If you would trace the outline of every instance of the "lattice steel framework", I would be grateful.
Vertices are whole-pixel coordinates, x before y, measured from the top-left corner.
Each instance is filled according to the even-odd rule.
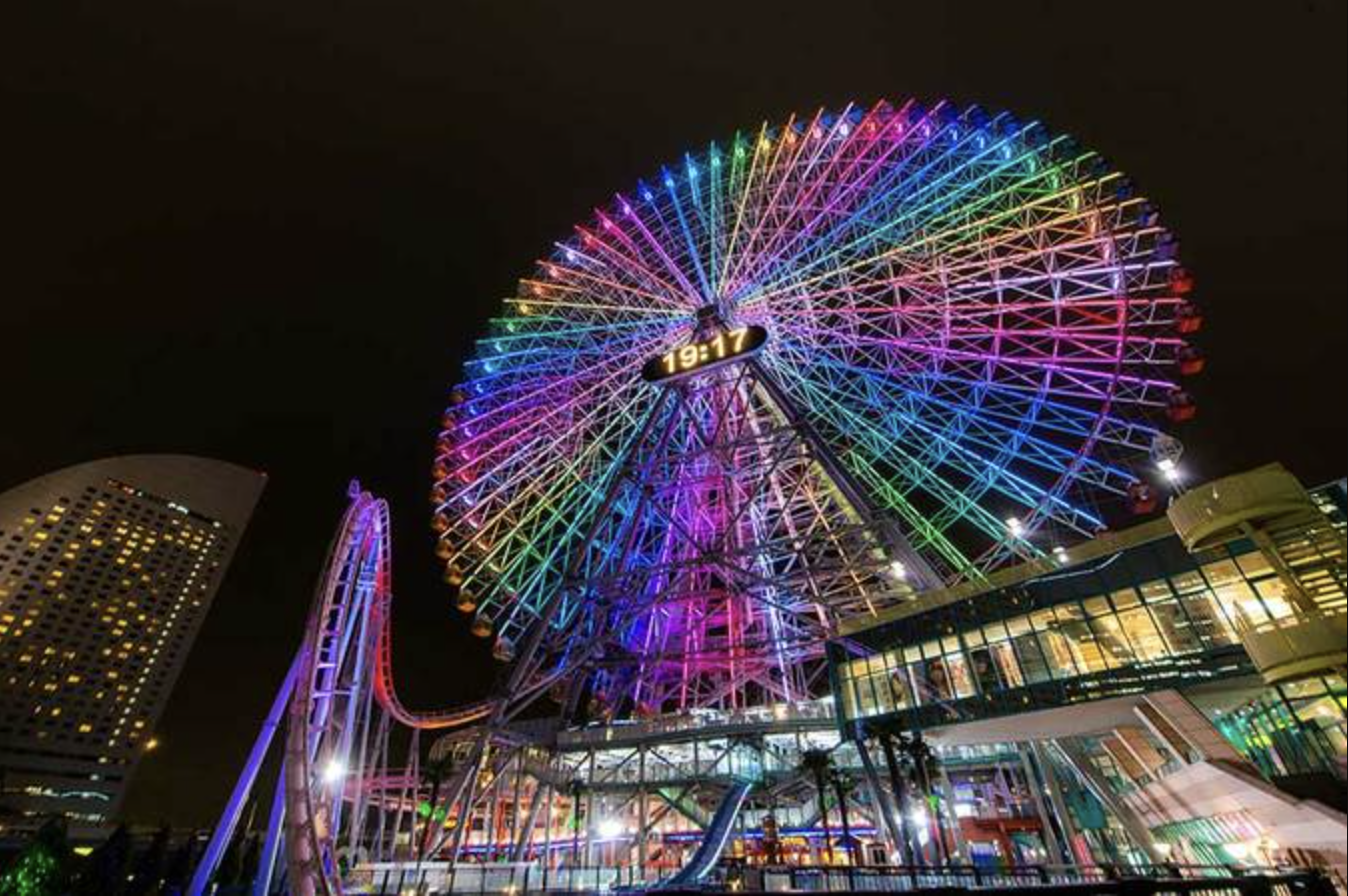
[[[1163,416],[1183,417],[1193,410],[1176,377],[1193,352],[1182,338],[1188,281],[1152,208],[1095,154],[1008,115],[910,103],[790,119],[713,145],[615,199],[540,264],[481,341],[444,420],[433,494],[446,574],[479,634],[495,633],[503,660],[541,619],[554,632],[527,652],[537,681],[548,662],[598,665],[593,692],[618,711],[785,700],[810,690],[807,659],[838,618],[905,598],[908,591],[886,565],[921,584],[965,578],[1094,532],[1106,524],[1104,506],[1134,486]],[[703,333],[709,308],[722,326],[761,325],[770,339],[756,360],[666,386],[642,382],[641,365]]]

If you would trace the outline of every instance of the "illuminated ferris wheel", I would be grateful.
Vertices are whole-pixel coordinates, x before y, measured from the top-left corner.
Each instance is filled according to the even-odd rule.
[[[794,699],[816,692],[821,645],[843,618],[882,610],[919,589],[973,577],[1001,564],[1050,552],[1104,527],[1111,506],[1149,501],[1147,452],[1166,424],[1195,413],[1179,377],[1202,368],[1202,356],[1184,340],[1202,322],[1172,238],[1123,176],[1069,139],[1008,115],[909,102],[786,121],[714,143],[610,201],[537,266],[481,340],[446,413],[435,470],[435,522],[447,576],[478,634],[494,637],[499,658],[510,660],[533,631],[539,688],[588,663],[594,693],[633,712]]]

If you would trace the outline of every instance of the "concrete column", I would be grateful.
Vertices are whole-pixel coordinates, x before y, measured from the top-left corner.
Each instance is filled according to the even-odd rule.
[[[523,805],[524,762],[525,748],[522,747],[516,751],[515,760],[515,772],[513,784],[513,795],[511,816],[510,841],[513,846],[519,841],[520,827],[522,821],[521,812]],[[529,812],[532,814],[532,800]],[[535,801],[538,795],[535,791],[534,797]]]
[[[542,865],[545,870],[552,866],[552,837],[554,822],[554,803],[555,789],[552,784],[548,784],[546,797],[544,837],[544,853]]]
[[[647,747],[643,745],[639,749],[639,779],[640,783],[637,797],[639,801],[638,808],[638,840],[637,844],[638,860],[638,865],[644,873],[648,859],[648,827],[649,821],[648,796],[646,786],[646,759]]]
[[[592,833],[594,825],[594,795],[595,767],[595,752],[593,748],[589,752],[589,780],[585,792],[584,835],[584,847],[582,853],[586,865],[596,865],[596,858],[593,853],[594,846]],[[577,831],[575,835],[580,836],[581,832]]]
[[[487,810],[487,822],[484,829],[487,862],[495,861],[498,854],[497,844],[499,831],[502,825],[500,796],[504,780],[508,772],[508,763],[500,771],[493,782]]]

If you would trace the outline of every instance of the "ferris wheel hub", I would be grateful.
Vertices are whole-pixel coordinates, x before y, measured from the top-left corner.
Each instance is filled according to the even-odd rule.
[[[730,328],[719,326],[710,328],[693,341],[649,359],[642,367],[641,373],[644,380],[651,383],[665,382],[707,372],[711,369],[746,360],[761,351],[767,342],[768,334],[765,328],[753,325]]]

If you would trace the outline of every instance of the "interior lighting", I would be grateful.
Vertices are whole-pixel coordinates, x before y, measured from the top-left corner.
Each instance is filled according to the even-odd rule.
[[[603,818],[597,824],[596,831],[600,839],[607,840],[615,839],[624,833],[624,826],[620,820],[615,818]]]

